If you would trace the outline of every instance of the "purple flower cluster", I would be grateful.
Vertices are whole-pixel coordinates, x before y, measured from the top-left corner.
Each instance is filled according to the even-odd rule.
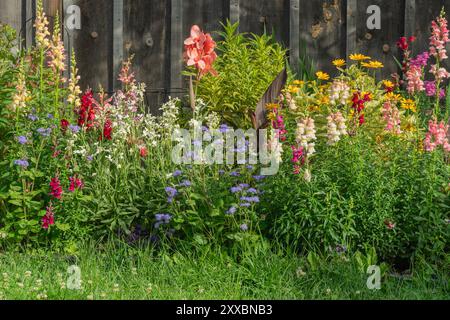
[[[412,66],[419,67],[419,68],[424,67],[428,64],[428,59],[429,61],[430,56],[428,52],[424,52],[421,54],[419,54],[416,58],[411,60],[410,62]]]
[[[45,137],[49,137],[51,135],[52,129],[50,128],[39,128],[38,130],[37,128],[37,132],[42,136]]]
[[[168,203],[173,203],[174,198],[177,196],[178,192],[178,190],[172,187],[166,187],[165,190],[168,196]]]
[[[192,186],[192,183],[188,180],[183,180],[185,181],[181,182],[179,186],[182,187],[188,187]]]
[[[244,196],[240,198],[240,200],[251,204],[252,203],[258,203],[260,202],[260,198],[257,196],[250,197]]]
[[[17,160],[13,163],[16,165],[21,167],[25,169],[29,167],[29,162],[26,160],[20,159],[22,160]]]
[[[76,134],[80,132],[81,130],[81,128],[79,126],[75,125],[70,125],[69,128],[73,134]]]
[[[237,212],[237,208],[234,206],[233,206],[225,213],[228,215],[233,215]]]
[[[21,136],[17,137],[17,140],[19,144],[24,145],[28,143],[28,140],[26,136]]]
[[[184,173],[180,170],[176,170],[172,175],[174,177],[178,177],[182,175]]]
[[[156,214],[155,217],[156,221],[157,221],[154,226],[156,228],[154,229],[159,229],[161,225],[168,225],[170,222],[172,218],[173,217],[169,214]]]
[[[424,82],[425,86],[425,89],[427,96],[432,97],[436,96],[436,82],[434,81],[426,81]],[[440,97],[441,99],[445,98],[445,89],[442,88],[440,91]]]

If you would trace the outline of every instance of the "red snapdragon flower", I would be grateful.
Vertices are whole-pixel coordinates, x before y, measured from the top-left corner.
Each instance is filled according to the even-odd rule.
[[[46,213],[42,219],[42,228],[46,230],[48,230],[50,226],[54,225],[55,223],[53,208],[52,203],[50,203],[50,204],[47,208]]]
[[[62,121],[61,119],[60,126],[61,124],[61,129],[63,132],[64,133],[66,132],[70,124],[68,120],[64,119]]]
[[[103,132],[103,138],[107,140],[112,140],[112,136],[113,130],[112,121],[108,119],[105,123],[104,125]]]
[[[370,94],[366,93],[362,98],[360,92],[355,92],[352,99],[352,107],[355,112],[355,114],[358,118],[359,122],[359,125],[362,126],[365,122],[365,114],[364,116],[365,103],[370,102],[371,100]]]
[[[56,177],[51,179],[50,186],[51,191],[50,194],[52,196],[56,199],[61,200],[63,191],[61,184],[58,177]]]
[[[69,190],[71,192],[75,192],[75,190],[80,190],[84,188],[84,184],[81,179],[76,178],[74,177],[70,177],[69,179],[70,183]]]
[[[142,158],[146,158],[148,155],[148,150],[145,146],[141,146],[143,147],[140,147],[140,155]]]
[[[81,105],[77,113],[79,117],[78,120],[78,125],[81,127],[86,126],[87,128],[91,128],[95,125],[96,111],[96,105],[93,97],[93,93],[92,90],[88,90],[82,97],[81,101]]]

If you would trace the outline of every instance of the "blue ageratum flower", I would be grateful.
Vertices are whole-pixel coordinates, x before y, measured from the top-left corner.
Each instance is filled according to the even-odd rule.
[[[45,137],[49,137],[51,135],[52,129],[50,128],[39,128],[38,130],[37,128],[37,132],[42,136]]]
[[[228,215],[233,215],[237,212],[237,208],[234,206],[233,206],[225,213]]]
[[[236,171],[234,171],[230,173],[230,176],[235,177],[239,177],[240,175],[240,173]]]
[[[250,203],[259,203],[260,201],[260,200],[258,196],[253,196],[255,197],[240,197],[241,201],[244,201]]]
[[[231,193],[238,193],[242,191],[242,187],[238,186],[237,187],[233,187],[230,189]]]
[[[69,128],[73,134],[78,134],[81,130],[81,128],[79,126],[75,125],[70,125]]]
[[[154,226],[155,228],[156,229],[160,229],[158,228],[162,225],[166,225],[169,224],[172,218],[173,217],[169,214],[156,214],[155,217],[156,221],[157,221]]]
[[[166,187],[165,190],[168,196],[168,202],[171,203],[172,203],[174,199],[177,195],[178,194],[178,190],[172,187]]]
[[[182,175],[184,173],[180,170],[176,170],[172,175],[174,177],[178,177]]]
[[[184,180],[180,185],[180,187],[188,187],[192,186],[192,183],[188,180]]]
[[[17,140],[19,144],[24,145],[28,143],[28,140],[26,136],[21,136],[17,137]]]
[[[32,114],[30,114],[29,116],[28,114],[28,119],[34,122],[39,120],[39,119],[36,115]]]
[[[253,188],[249,188],[246,192],[249,194],[258,194],[259,192],[257,189]]]
[[[240,229],[244,232],[248,231],[249,229],[248,225],[246,224],[242,224],[240,227]]]
[[[228,132],[229,128],[228,125],[224,124],[222,124],[219,128],[220,133],[224,133]]]
[[[27,160],[19,159],[21,160],[17,160],[13,163],[16,165],[21,167],[25,169],[29,167],[29,162]]]

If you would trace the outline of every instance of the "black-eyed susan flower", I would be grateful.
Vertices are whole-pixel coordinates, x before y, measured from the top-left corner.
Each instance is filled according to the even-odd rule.
[[[384,66],[382,62],[378,61],[371,61],[369,62],[365,62],[361,63],[362,66],[366,68],[375,69],[383,68]]]
[[[356,61],[360,61],[369,60],[372,59],[368,56],[366,56],[362,54],[351,54],[350,57],[351,60]]]
[[[319,80],[323,80],[326,81],[330,79],[330,75],[324,72],[320,71],[316,73],[316,75]]]
[[[409,110],[415,113],[417,112],[417,110],[415,102],[411,99],[402,99],[401,102],[401,107],[406,110]]]
[[[343,59],[337,59],[332,62],[334,66],[339,68],[344,66],[346,65],[346,61]]]

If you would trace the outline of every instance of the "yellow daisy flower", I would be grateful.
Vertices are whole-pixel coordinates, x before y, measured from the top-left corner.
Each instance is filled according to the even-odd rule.
[[[328,74],[324,72],[320,71],[316,73],[316,75],[319,80],[323,80],[326,81],[330,79],[330,78],[329,74]]]
[[[393,88],[395,86],[393,82],[389,80],[383,80],[382,83],[386,88]]]
[[[388,100],[394,101],[398,101],[401,100],[401,96],[392,92],[390,92],[386,94],[385,97]]]
[[[351,54],[350,57],[351,60],[355,61],[359,61],[370,60],[371,58],[367,56],[360,54]]]
[[[297,94],[300,90],[300,88],[296,86],[292,85],[291,85],[287,87],[289,88],[288,89],[289,93],[293,94]]]
[[[343,59],[337,59],[332,62],[334,66],[340,68],[338,67],[342,67],[346,65],[346,61]]]
[[[401,107],[406,110],[410,110],[415,113],[417,112],[417,110],[416,105],[414,101],[410,99],[402,99],[401,103]]]
[[[293,83],[294,85],[299,86],[303,86],[305,82],[301,80],[294,80]]]
[[[383,63],[382,63],[378,61],[371,61],[367,63],[365,62],[364,61],[361,65],[364,67],[374,69],[382,68],[384,67]]]
[[[270,103],[272,104],[267,104],[266,107],[267,110],[274,110],[279,109],[279,105],[274,103]]]

